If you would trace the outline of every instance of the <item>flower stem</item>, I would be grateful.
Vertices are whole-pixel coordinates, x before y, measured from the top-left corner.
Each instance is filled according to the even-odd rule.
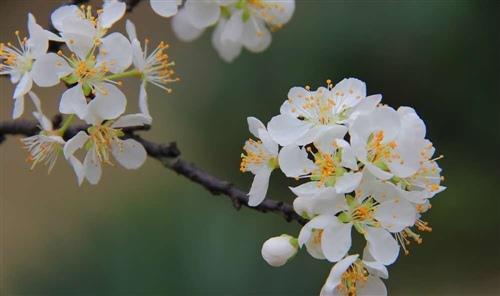
[[[106,77],[105,78],[105,79],[114,80],[130,77],[141,77],[142,75],[142,73],[140,71],[136,70],[133,70],[125,72],[110,75]]]
[[[75,116],[76,115],[72,114],[65,118],[65,119],[62,125],[57,131],[58,134],[62,137],[67,129],[68,129],[73,120],[74,120]]]

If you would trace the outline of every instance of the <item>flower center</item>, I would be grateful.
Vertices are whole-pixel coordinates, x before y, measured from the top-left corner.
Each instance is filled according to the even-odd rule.
[[[18,72],[25,73],[30,71],[32,67],[33,59],[30,54],[29,48],[27,42],[28,41],[27,37],[20,38],[19,31],[14,31],[19,45],[19,48],[13,44],[9,42],[6,44],[0,42],[0,61],[2,62],[0,65],[0,74],[5,74],[13,72]]]
[[[368,198],[364,200],[361,204],[357,202],[354,198],[350,196],[346,196],[346,200],[349,207],[349,209],[343,212],[338,215],[339,220],[344,223],[352,223],[357,231],[362,234],[366,233],[363,226],[380,227],[380,223],[375,219],[374,215],[375,211],[380,204],[372,198]]]
[[[22,139],[21,140],[25,149],[28,150],[29,154],[26,160],[27,162],[31,163],[31,169],[33,169],[37,164],[42,163],[49,167],[49,174],[54,166],[57,160],[58,156],[62,150],[62,145],[64,142],[61,137],[50,136],[48,135],[40,134]]]
[[[256,15],[260,18],[264,20],[270,27],[271,31],[276,31],[282,28],[283,24],[278,21],[277,14],[281,14],[285,13],[285,8],[282,4],[278,3],[272,3],[266,2],[262,0],[247,0],[249,8],[254,10]]]
[[[340,160],[337,153],[334,155],[327,153],[318,152],[314,154],[311,148],[307,147],[308,152],[314,155],[314,163],[316,167],[309,177],[314,181],[317,181],[317,187],[328,186],[334,186],[336,182],[336,179],[344,174],[345,170],[340,164]]]
[[[83,60],[76,62],[76,63],[74,71],[75,76],[77,76],[80,83],[84,83],[86,81],[91,79],[97,75],[100,71],[96,68],[94,66],[92,61],[88,60]]]
[[[115,129],[106,124],[102,125],[98,125],[90,127],[87,131],[90,137],[89,142],[91,146],[86,148],[95,149],[96,155],[100,162],[106,163],[112,165],[109,153],[111,149],[111,145],[114,143],[119,143],[119,137],[123,136],[123,132],[119,129]]]
[[[342,275],[341,279],[341,283],[337,287],[337,288],[341,294],[346,295],[352,296],[357,295],[357,288],[364,285],[368,278],[368,272],[361,261],[359,259],[351,265]]]
[[[143,70],[143,74],[145,79],[149,82],[165,90],[169,93],[173,90],[165,86],[169,83],[178,81],[179,79],[174,77],[175,71],[171,68],[176,64],[171,61],[168,55],[165,51],[170,46],[162,41],[152,53],[148,57],[146,60],[146,64]],[[145,52],[145,56],[147,53],[147,46],[149,42],[146,38],[145,45],[146,45]]]
[[[371,162],[377,165],[383,165],[385,160],[391,161],[395,159],[400,159],[399,154],[395,153],[394,154],[394,150],[397,146],[397,144],[394,140],[388,143],[383,143],[384,139],[384,131],[376,131],[370,135],[367,145],[368,159]],[[401,159],[401,165],[403,162]]]
[[[274,168],[277,163],[277,159],[271,157],[265,148],[260,140],[257,141],[250,138],[245,144],[243,148],[245,153],[241,154],[240,172],[245,172],[250,171],[257,166],[263,165],[266,161],[271,168]]]

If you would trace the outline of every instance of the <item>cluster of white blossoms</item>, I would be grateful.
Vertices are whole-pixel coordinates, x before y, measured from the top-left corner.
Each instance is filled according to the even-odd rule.
[[[198,38],[207,28],[215,26],[212,38],[212,44],[222,59],[230,62],[240,55],[243,47],[252,52],[258,53],[268,48],[272,39],[271,32],[279,29],[291,19],[295,9],[295,0],[186,0],[181,9],[182,0],[150,0],[151,6],[155,12],[164,17],[172,17],[172,27],[178,38],[184,41],[192,41]]]
[[[101,163],[113,164],[111,156],[126,169],[138,169],[144,162],[147,155],[144,147],[134,139],[123,139],[122,128],[151,124],[152,120],[148,107],[146,87],[149,83],[171,92],[168,84],[178,80],[174,77],[173,64],[166,53],[167,45],[162,42],[149,54],[147,39],[143,47],[137,37],[134,25],[128,20],[126,27],[129,39],[117,32],[109,33],[109,29],[125,15],[126,4],[117,0],[105,0],[102,8],[93,13],[91,6],[63,6],[52,13],[51,21],[60,34],[51,33],[37,24],[33,15],[28,15],[28,27],[29,37],[21,38],[19,31],[15,32],[18,45],[0,43],[0,75],[10,75],[12,83],[17,84],[13,96],[15,101],[13,115],[14,119],[20,117],[24,110],[24,99],[27,94],[34,103],[33,116],[38,120],[41,132],[37,135],[22,140],[30,154],[28,158],[33,167],[40,163],[47,165],[50,171],[61,153],[67,159],[74,169],[79,185],[86,179],[92,184],[97,184],[101,176]],[[41,101],[32,89],[34,85],[41,87],[52,87],[62,83],[69,87],[60,97],[59,112],[67,115],[59,128],[54,129],[52,122],[42,112]],[[121,90],[122,78],[133,77],[142,81],[138,97],[139,113],[125,114],[128,99]],[[87,129],[78,133],[69,139],[65,133],[75,118],[83,121],[88,125]],[[54,53],[48,52],[49,40],[64,43],[71,53],[65,54],[61,51]],[[78,156],[79,150],[83,150],[83,162]]]
[[[401,248],[407,255],[410,242],[422,243],[422,238],[418,232],[432,231],[430,227],[420,216],[431,208],[430,199],[443,190],[441,172],[434,156],[435,149],[426,136],[426,126],[414,110],[408,107],[401,107],[396,110],[380,103],[381,95],[366,96],[366,84],[356,78],[347,78],[334,85],[328,79],[327,86],[313,91],[308,87],[294,87],[289,91],[287,100],[282,104],[279,115],[272,118],[266,126],[256,118],[248,118],[249,131],[259,140],[248,140],[245,144],[240,168],[242,172],[250,171],[255,177],[249,193],[249,205],[257,207],[265,198],[271,173],[278,168],[288,177],[306,181],[290,190],[296,195],[293,204],[295,212],[309,221],[301,230],[297,238],[287,235],[272,238],[265,242],[262,249],[263,258],[272,266],[282,266],[304,246],[312,257],[335,263],[321,291],[321,295],[387,295],[386,288],[380,278],[388,278],[386,266],[396,262]],[[356,254],[351,254],[351,233],[359,233],[366,241],[362,259]]]

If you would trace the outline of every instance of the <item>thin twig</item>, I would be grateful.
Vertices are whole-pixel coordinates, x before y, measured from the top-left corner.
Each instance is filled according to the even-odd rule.
[[[137,131],[146,130],[150,127],[147,126],[143,127],[136,127],[123,129],[126,138],[133,138],[142,144],[145,148],[149,156],[159,161],[166,167],[187,178],[193,182],[199,184],[214,195],[219,195],[228,197],[232,202],[233,205],[237,210],[244,206],[263,213],[270,212],[278,214],[284,217],[286,221],[296,221],[303,226],[307,220],[296,214],[291,206],[283,202],[267,199],[258,206],[254,207],[249,207],[247,193],[235,187],[231,182],[223,180],[213,175],[191,163],[180,158],[180,152],[175,142],[167,144],[158,144],[143,138],[135,133]],[[38,133],[39,129],[35,121],[23,120],[17,120],[13,121],[0,122],[0,144],[4,140],[6,135],[18,135],[31,136]],[[80,131],[88,129],[88,125],[77,125],[69,128],[64,135],[66,139],[70,138]]]

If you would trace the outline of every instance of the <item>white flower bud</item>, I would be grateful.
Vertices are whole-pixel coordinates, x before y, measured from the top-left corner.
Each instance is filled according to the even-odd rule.
[[[269,239],[263,244],[262,248],[261,253],[265,261],[269,264],[274,267],[278,267],[283,265],[292,257],[297,253],[298,249],[298,244],[297,239],[288,235],[282,235],[278,237],[273,237]]]

